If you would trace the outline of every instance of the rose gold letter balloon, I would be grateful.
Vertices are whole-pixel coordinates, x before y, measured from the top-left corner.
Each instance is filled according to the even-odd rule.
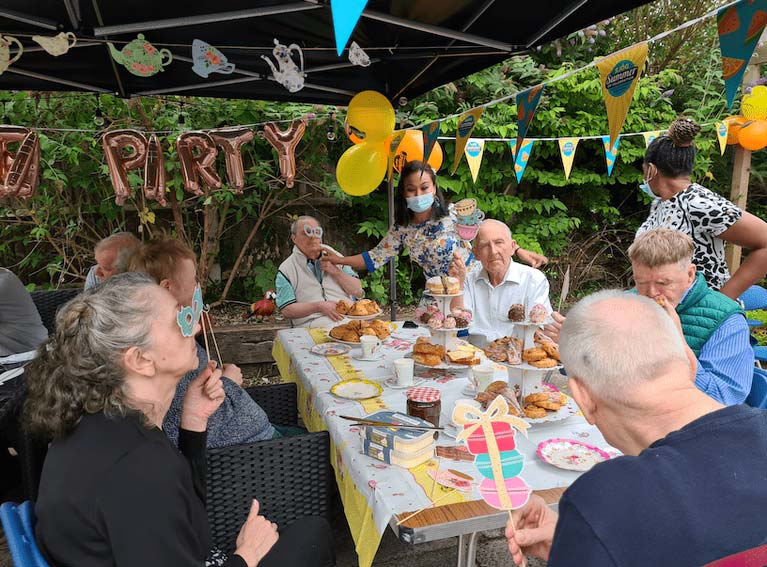
[[[28,128],[10,125],[0,125],[0,182],[4,182],[13,162],[14,156],[8,149],[8,144],[21,142],[27,135],[30,131]]]
[[[301,118],[291,122],[288,130],[282,131],[273,123],[269,123],[264,126],[264,135],[267,140],[275,149],[278,153],[281,176],[285,181],[287,187],[293,187],[295,176],[295,149],[306,129],[306,124],[305,119]]]
[[[214,142],[223,149],[225,156],[226,167],[229,184],[236,194],[241,194],[245,185],[243,162],[241,150],[241,145],[252,140],[254,135],[252,130],[245,128],[233,128],[229,129],[211,130],[209,133]]]
[[[166,188],[166,174],[164,166],[164,158],[162,148],[156,135],[152,134],[149,139],[147,149],[147,155],[144,174],[144,194],[147,199],[152,199],[157,201],[164,207],[167,203],[165,198]]]
[[[144,166],[147,149],[147,141],[143,134],[134,130],[115,130],[104,134],[102,142],[110,175],[115,193],[115,203],[122,206],[131,194],[131,188],[128,183],[127,172]],[[129,153],[125,154],[126,149]]]
[[[222,182],[215,169],[215,161],[218,152],[210,135],[202,131],[182,133],[177,140],[177,150],[181,166],[183,179],[186,190],[196,195],[205,194],[200,186],[199,177],[208,188],[217,189],[221,187]]]
[[[36,182],[32,182],[32,176],[38,175],[39,163],[39,141],[38,134],[33,131],[28,133],[19,148],[14,159],[4,184],[4,190],[8,194],[20,197],[25,199],[29,197],[34,190],[33,185],[36,187]]]

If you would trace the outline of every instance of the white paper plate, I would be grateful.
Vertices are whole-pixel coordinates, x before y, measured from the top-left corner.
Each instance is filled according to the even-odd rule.
[[[529,418],[523,415],[520,417],[529,423],[534,424],[560,421],[577,414],[579,410],[576,403],[570,396],[566,396],[567,400],[565,404],[558,410],[554,412],[548,411],[546,417],[542,418]]]
[[[350,346],[333,342],[319,344],[315,345],[310,349],[312,353],[323,356],[333,356],[346,354],[351,350]]]
[[[545,462],[562,469],[578,471],[587,471],[600,462],[610,459],[610,455],[600,448],[575,440],[554,438],[542,442],[538,445],[537,452],[538,456]]]
[[[371,320],[381,316],[383,314],[383,310],[378,312],[374,314],[358,316],[352,315],[344,315],[347,319],[354,320]]]
[[[395,376],[389,376],[384,382],[386,387],[394,389],[407,389],[418,386],[428,380],[422,379],[414,378],[413,383],[405,385],[400,385],[397,381]]]
[[[378,384],[369,380],[359,379],[351,379],[336,383],[330,390],[331,394],[341,398],[353,400],[363,400],[380,396],[383,392],[383,388]]]
[[[363,358],[361,351],[359,354],[352,355],[352,358],[358,361],[363,362],[374,362],[383,359],[383,353],[378,353],[369,358]]]

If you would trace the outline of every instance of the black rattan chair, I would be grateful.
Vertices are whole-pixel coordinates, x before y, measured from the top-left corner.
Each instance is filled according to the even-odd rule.
[[[31,292],[32,298],[42,319],[42,323],[51,335],[54,331],[55,321],[55,317],[58,310],[62,305],[83,291],[79,288],[74,289],[44,290]]]
[[[260,513],[280,526],[287,525],[298,519],[309,516],[330,518],[335,484],[330,461],[330,440],[327,432],[318,432],[208,451],[207,478],[207,511],[214,546],[227,552],[234,551],[237,535],[250,509],[253,497],[260,502]],[[278,384],[247,389],[249,393],[265,411],[273,424],[294,426],[298,423],[296,384]]]

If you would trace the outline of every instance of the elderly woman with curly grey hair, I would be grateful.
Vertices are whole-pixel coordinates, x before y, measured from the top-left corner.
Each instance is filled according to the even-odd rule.
[[[181,376],[198,365],[193,333],[182,324],[184,310],[170,293],[144,274],[128,273],[113,277],[69,302],[57,315],[56,334],[40,347],[40,355],[28,368],[28,397],[24,413],[31,429],[53,440],[45,460],[36,507],[38,545],[49,563],[57,565],[203,565],[209,552],[210,536],[205,509],[205,455],[207,422],[224,398],[220,371],[209,366],[189,385],[183,404],[178,452],[160,428]],[[318,518],[299,521],[278,534],[277,526],[258,514],[258,504],[255,500],[237,539],[235,552],[222,564],[233,567],[280,565],[334,565],[327,524]]]

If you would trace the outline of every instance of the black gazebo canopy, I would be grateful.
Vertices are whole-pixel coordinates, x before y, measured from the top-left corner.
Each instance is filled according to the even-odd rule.
[[[347,51],[337,57],[330,0],[224,0],[216,2],[161,0],[0,0],[0,33],[18,38],[24,46],[23,56],[0,75],[0,90],[76,90],[111,93],[124,97],[167,94],[307,102],[345,105],[356,92],[368,89],[379,91],[394,101],[402,96],[411,98],[537,46],[648,2],[644,0],[539,0],[527,3],[508,0],[369,0],[349,42],[356,41],[372,60],[367,68],[350,64]],[[113,41],[119,50],[141,32],[155,47],[170,49],[174,61],[161,72],[151,77],[137,77],[113,60],[105,41]],[[292,94],[271,77],[271,70],[260,55],[270,55],[276,38],[284,45],[296,44],[304,51],[305,88]],[[192,71],[192,41],[198,38],[219,49],[237,67],[231,75],[211,74],[206,80]],[[52,36],[62,32],[74,32],[78,43],[65,54],[54,58],[30,38],[35,35]]]

